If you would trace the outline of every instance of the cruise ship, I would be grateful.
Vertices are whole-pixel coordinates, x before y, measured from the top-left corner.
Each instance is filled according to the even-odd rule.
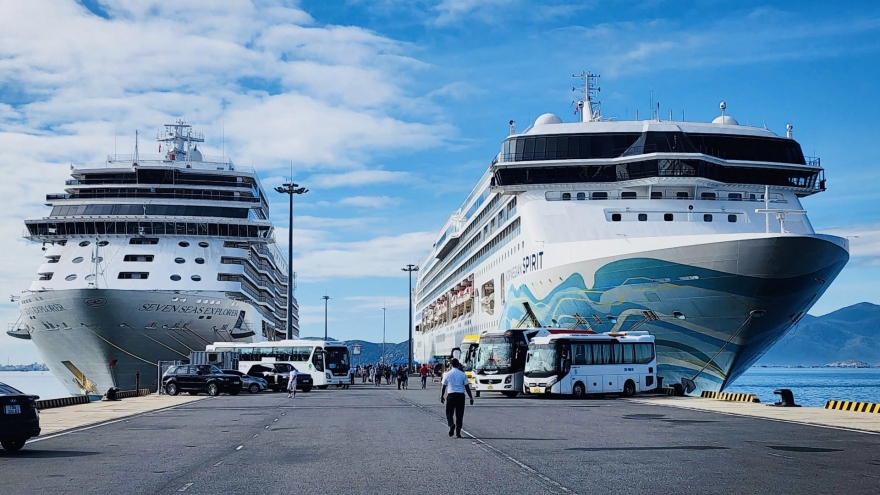
[[[104,163],[72,164],[64,193],[46,195],[46,205],[52,208],[47,217],[26,221],[25,238],[42,244],[44,260],[29,288],[18,297],[20,320],[6,333],[33,342],[48,367],[72,394],[101,394],[111,387],[134,390],[138,373],[141,387],[157,388],[159,361],[182,359],[214,342],[275,340],[285,335],[288,316],[292,319],[293,337],[298,336],[298,306],[294,300],[292,314],[286,315],[288,285],[287,262],[275,243],[266,195],[253,169],[234,165],[228,158],[203,156],[199,147],[205,137],[180,119],[157,133],[159,155],[140,155],[136,142],[134,155],[110,155]]]
[[[659,374],[666,384],[689,384],[688,391],[721,390],[748,369],[771,346],[798,323],[849,261],[848,239],[815,233],[801,200],[827,188],[819,158],[805,157],[788,124],[784,138],[764,128],[740,125],[720,103],[721,115],[708,123],[661,120],[658,109],[647,119],[620,120],[601,116],[596,75],[583,72],[582,98],[577,103],[579,119],[566,123],[552,113],[541,115],[526,131],[517,134],[513,120],[499,152],[466,200],[441,228],[427,258],[420,264],[415,298],[414,358],[421,361],[448,354],[466,335],[513,328],[554,327],[603,332],[645,329],[656,337]]]

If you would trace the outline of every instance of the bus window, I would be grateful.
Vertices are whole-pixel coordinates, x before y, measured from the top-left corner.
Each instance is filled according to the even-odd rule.
[[[638,364],[649,364],[653,360],[654,356],[653,348],[652,344],[646,343],[638,343],[640,344],[635,344],[636,348],[636,360]]]
[[[623,353],[623,357],[622,364],[635,364],[635,348],[634,344],[628,343],[626,344],[622,344]]]
[[[324,371],[324,356],[323,349],[317,346],[314,353],[312,357],[312,363],[317,371],[322,372]]]
[[[594,358],[594,364],[612,364],[611,348],[611,344],[599,343],[593,344]]]
[[[243,347],[239,349],[239,361],[258,361],[259,359],[254,358],[254,347]]]
[[[301,346],[291,347],[291,361],[307,362],[311,355],[312,351],[312,347]]]
[[[572,346],[573,348],[574,356],[573,365],[586,365],[585,349],[585,345],[581,344],[576,344]]]
[[[269,347],[259,347],[254,349],[254,360],[261,360],[265,358],[270,358],[268,359],[274,358],[273,348]]]
[[[350,369],[348,348],[328,348],[327,349],[326,363],[328,368],[332,370],[346,370]]]
[[[273,347],[273,353],[275,357],[278,361],[291,361],[292,347]]]
[[[595,345],[587,342],[584,346],[585,353],[584,358],[585,358],[584,365],[591,365],[595,364],[595,351],[594,349]]]
[[[612,344],[612,349],[613,353],[612,354],[613,364],[619,364],[623,362],[622,357],[622,347],[620,343]]]

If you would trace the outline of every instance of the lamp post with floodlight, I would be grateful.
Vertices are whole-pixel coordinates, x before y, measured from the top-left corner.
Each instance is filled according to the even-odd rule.
[[[409,292],[408,294],[409,302],[408,339],[408,369],[410,373],[412,370],[412,338],[413,318],[412,283],[412,273],[418,271],[419,267],[413,264],[409,264],[401,270],[408,272],[409,278]]]
[[[288,258],[288,277],[286,328],[286,340],[293,340],[292,327],[292,311],[293,289],[293,199],[294,195],[300,195],[308,192],[308,189],[291,182],[275,188],[275,191],[289,195],[289,235]]]

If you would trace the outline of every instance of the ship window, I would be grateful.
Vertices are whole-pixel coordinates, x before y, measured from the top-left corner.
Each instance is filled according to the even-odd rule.
[[[638,214],[638,221],[647,221],[647,214],[643,213],[639,213],[641,214]]]
[[[185,263],[185,259],[180,257],[176,257],[174,261],[178,264],[182,264]]]
[[[680,191],[681,192],[676,192],[676,199],[689,199],[689,194],[688,192]]]
[[[596,200],[604,200],[608,198],[608,193],[606,192],[595,192],[591,193],[591,199]]]
[[[617,222],[621,221],[621,214],[619,213],[615,213],[611,215],[611,217],[612,221]]]
[[[703,200],[715,200],[716,198],[716,193],[712,192],[705,192],[701,193],[700,198]]]
[[[125,255],[123,262],[152,262],[154,259],[154,255]]]
[[[109,241],[103,240],[104,241],[100,241],[96,244],[100,247],[103,247],[108,245],[109,243]]]
[[[148,279],[149,272],[120,272],[118,275],[118,279]]]
[[[96,276],[94,274],[90,274],[85,277],[86,282],[87,281],[92,281],[96,280]]]
[[[571,194],[569,193],[563,193],[562,195],[562,199],[563,201],[567,201],[571,200]]]
[[[669,213],[665,213],[667,214],[664,214],[664,221],[673,221],[673,214]]]
[[[66,281],[72,281],[76,279],[77,277],[77,275],[75,274],[71,274],[66,277],[65,278]]]
[[[732,201],[742,201],[743,197],[744,196],[740,193],[729,193],[728,195],[728,199]]]
[[[754,194],[750,194],[749,197],[751,201],[755,201],[756,199],[756,195]]]
[[[173,281],[179,281],[181,280],[181,276],[179,275],[173,274],[175,275],[171,275],[170,278]]]
[[[47,272],[49,273],[45,273],[39,274],[40,276],[38,280],[42,281],[51,280],[54,274],[54,272]]]
[[[190,244],[186,241],[181,241],[180,243],[179,241],[179,246],[182,247],[189,247]],[[181,233],[183,233],[182,231]]]
[[[89,245],[90,243],[90,241],[83,241],[79,243],[80,248],[81,247],[85,247]]]
[[[201,277],[198,275],[192,275],[191,278],[194,281],[201,281]]]
[[[633,191],[625,191],[621,193],[621,199],[637,199],[637,193]]]
[[[194,260],[196,264],[204,264],[205,262],[206,261],[202,258],[195,258],[195,260]]]
[[[651,199],[663,199],[663,195],[662,191],[652,191],[651,194]]]
[[[704,214],[703,216],[704,222],[712,222],[713,220],[713,215],[711,214]]]
[[[736,223],[737,221],[737,215],[733,214],[729,214],[731,215],[728,215],[728,222],[732,223]]]
[[[203,241],[198,243],[199,247],[205,248],[209,247],[209,245],[208,243]]]
[[[80,263],[82,262],[84,258],[82,257],[77,257],[72,260],[72,263]]]
[[[134,245],[153,245],[158,244],[159,240],[158,238],[133,238],[129,240],[129,244]]]
[[[583,192],[578,192],[576,196],[576,199],[579,200],[585,200],[586,198],[586,194]]]

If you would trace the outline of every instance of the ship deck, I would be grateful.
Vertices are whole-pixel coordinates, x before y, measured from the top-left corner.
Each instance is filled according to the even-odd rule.
[[[448,438],[437,382],[422,391],[412,379],[413,389],[398,392],[395,386],[356,385],[349,390],[317,390],[290,400],[283,394],[225,396],[177,404],[145,414],[122,416],[87,429],[73,428],[29,443],[18,455],[0,451],[7,491],[57,493],[104,491],[134,493],[185,492],[192,493],[382,493],[605,493],[875,493],[879,492],[880,435],[858,430],[878,430],[880,415],[829,411],[813,408],[781,409],[758,405],[685,398],[592,399],[583,401],[529,398],[508,399],[486,393],[466,409],[464,439]],[[172,398],[123,399],[144,405]],[[826,424],[838,417],[850,423],[841,427]],[[814,415],[822,426],[807,424],[806,415]],[[772,416],[784,413],[805,416],[784,418]],[[74,408],[58,409],[61,414],[74,414]]]

